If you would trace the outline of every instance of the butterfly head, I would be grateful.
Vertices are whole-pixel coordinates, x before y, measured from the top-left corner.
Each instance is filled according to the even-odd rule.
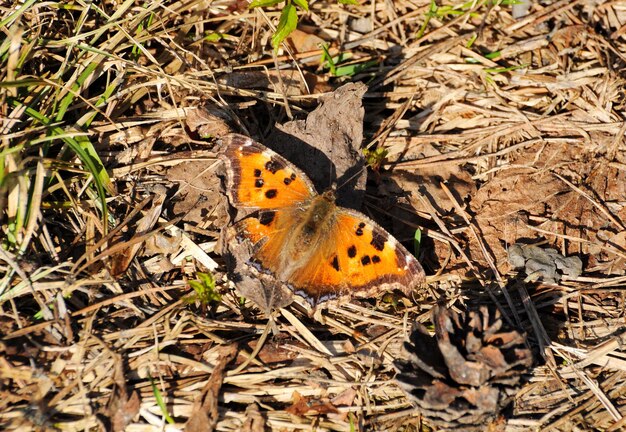
[[[334,203],[336,200],[336,190],[333,184],[333,187],[332,187],[321,194],[321,195],[326,201]]]

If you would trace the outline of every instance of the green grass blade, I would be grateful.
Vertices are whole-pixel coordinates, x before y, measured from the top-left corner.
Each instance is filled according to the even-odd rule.
[[[68,145],[75,153],[84,165],[88,172],[92,175],[101,205],[104,232],[107,233],[108,223],[108,210],[106,200],[105,181],[104,183],[103,178],[108,181],[107,188],[111,188],[110,180],[93,146],[90,141],[79,141],[71,137],[65,135],[66,133],[63,129],[57,126],[53,126],[51,120],[34,109],[26,106],[25,111],[27,115],[45,125],[49,125],[49,132],[54,136],[60,136],[60,139]],[[20,108],[24,106],[21,102],[9,97],[8,101],[10,105],[16,108]]]

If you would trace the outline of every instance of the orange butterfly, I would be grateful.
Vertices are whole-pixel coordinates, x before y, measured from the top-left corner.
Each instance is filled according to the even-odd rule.
[[[286,284],[292,291],[314,304],[345,296],[355,295],[361,297],[373,296],[382,291],[397,288],[408,294],[424,280],[424,272],[417,259],[380,226],[358,211],[337,206],[333,190],[318,195],[311,182],[304,173],[273,151],[245,136],[232,134],[222,139],[223,147],[221,158],[225,161],[227,174],[227,193],[231,202],[237,209],[257,210],[234,225],[235,238],[230,241],[248,242],[252,245],[250,263],[278,283]]]

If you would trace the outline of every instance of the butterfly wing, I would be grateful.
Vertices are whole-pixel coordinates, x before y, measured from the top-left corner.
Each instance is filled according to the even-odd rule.
[[[309,264],[293,274],[289,281],[296,292],[308,298],[311,302],[316,303],[345,295],[354,295],[362,297],[373,296],[382,291],[396,288],[408,293],[423,282],[425,274],[417,259],[411,254],[386,231],[374,222],[357,211],[338,207],[332,228],[309,260]]]
[[[228,246],[227,262],[230,267],[229,271],[241,294],[254,302],[265,312],[285,306],[293,301],[293,295],[287,284],[278,280],[276,276],[279,271],[280,259],[284,252],[285,237],[291,228],[287,221],[293,221],[293,217],[289,216],[293,209],[279,209],[277,210],[260,210],[229,227],[226,232],[226,239]]]
[[[314,187],[305,174],[281,156],[257,142],[242,135],[232,134],[222,138],[223,148],[221,158],[225,161],[227,170],[227,192],[232,204],[239,208],[258,209],[266,209],[292,207],[296,204],[310,199],[317,195]]]
[[[286,257],[284,255],[287,238],[292,231],[295,224],[300,222],[297,209],[287,208],[274,210],[261,210],[241,220],[234,225],[238,242],[247,241],[251,246],[251,252],[250,261],[257,264],[269,273],[276,275],[285,264]]]

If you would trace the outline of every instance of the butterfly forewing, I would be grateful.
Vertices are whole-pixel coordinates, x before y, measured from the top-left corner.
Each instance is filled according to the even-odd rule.
[[[247,137],[241,135],[231,134],[222,139],[224,149],[221,157],[226,163],[229,174],[228,179],[228,194],[234,205],[241,208],[258,209],[265,209],[289,207],[312,198],[316,195],[315,189],[305,174],[291,164],[281,156]]]

